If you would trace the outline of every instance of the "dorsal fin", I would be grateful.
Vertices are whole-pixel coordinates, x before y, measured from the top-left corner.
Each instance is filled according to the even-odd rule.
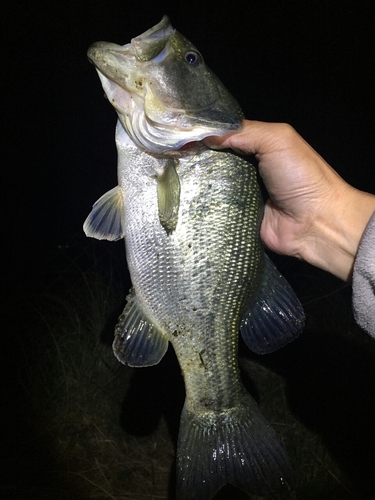
[[[304,327],[305,321],[305,317],[303,309],[298,299],[290,285],[277,269],[266,254],[266,265],[263,280],[249,311],[242,320],[241,325],[241,332],[243,339],[250,350],[258,354],[266,354],[277,350],[298,337]]]

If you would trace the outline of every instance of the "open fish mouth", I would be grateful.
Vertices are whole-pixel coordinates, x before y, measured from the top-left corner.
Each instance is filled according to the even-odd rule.
[[[88,58],[96,67],[104,90],[109,100],[117,111],[120,121],[129,135],[139,147],[153,153],[160,153],[170,150],[179,150],[189,143],[199,141],[210,135],[223,135],[240,128],[243,114],[235,99],[230,96],[223,85],[207,67],[199,50],[173,28],[168,18],[164,16],[161,22],[124,46],[106,42],[98,42],[89,47]]]

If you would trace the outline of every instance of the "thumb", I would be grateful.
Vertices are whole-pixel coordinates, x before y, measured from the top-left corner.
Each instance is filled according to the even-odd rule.
[[[222,149],[231,147],[229,143],[229,138],[234,134],[232,133],[231,133],[224,136],[209,136],[203,139],[203,143],[208,147],[212,149]]]
[[[271,124],[255,121],[243,120],[241,128],[237,131],[233,132],[222,137],[216,136],[212,136],[206,137],[203,141],[205,145],[213,149],[217,149],[230,148],[237,152],[244,154],[254,154],[260,152],[262,140],[264,132],[270,132],[269,128]]]

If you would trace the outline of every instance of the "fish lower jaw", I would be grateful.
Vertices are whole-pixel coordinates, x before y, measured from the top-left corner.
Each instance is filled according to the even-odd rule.
[[[166,150],[159,154],[153,154],[154,157],[167,158],[172,158],[176,159],[193,157],[197,154],[201,153],[203,151],[208,149],[202,141],[190,141],[178,149],[170,149]]]
[[[192,148],[196,146],[197,142],[198,141],[190,141],[192,142],[188,142],[180,148],[179,147],[179,151],[184,151]]]
[[[153,155],[174,155],[194,152],[194,154],[207,147],[202,142],[206,136],[214,134],[214,132],[200,127],[195,127],[185,128],[168,125],[164,123],[155,122],[147,116],[142,108],[132,99],[125,101],[111,102],[116,109],[121,124],[128,135],[137,147],[146,152]]]

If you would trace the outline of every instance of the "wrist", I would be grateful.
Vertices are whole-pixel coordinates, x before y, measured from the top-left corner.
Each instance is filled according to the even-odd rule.
[[[302,245],[301,258],[316,266],[329,272],[346,281],[351,279],[354,262],[362,235],[370,218],[375,210],[375,196],[358,190],[345,183],[339,189],[335,195],[330,197],[330,203],[317,214],[311,222],[312,229]]]

